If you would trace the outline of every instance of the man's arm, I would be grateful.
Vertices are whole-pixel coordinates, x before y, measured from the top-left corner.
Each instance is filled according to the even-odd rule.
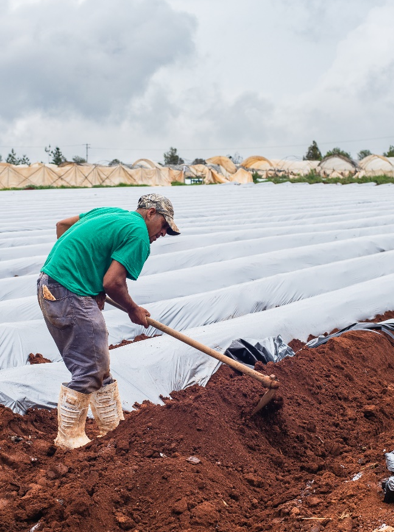
[[[77,216],[71,217],[57,222],[56,227],[56,231],[57,239],[58,239],[73,225],[77,222],[78,222],[80,218],[79,215]]]
[[[142,325],[147,328],[148,324],[146,318],[150,316],[150,313],[144,308],[139,306],[133,301],[128,292],[126,280],[126,270],[123,265],[115,260],[113,260],[103,279],[103,286],[106,293],[117,303],[127,310],[130,319],[134,324]]]

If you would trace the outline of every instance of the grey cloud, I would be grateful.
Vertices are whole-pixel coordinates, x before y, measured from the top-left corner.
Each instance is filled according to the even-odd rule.
[[[394,58],[389,64],[384,66],[378,65],[374,66],[371,70],[367,72],[362,84],[361,83],[357,90],[358,96],[361,104],[370,106],[375,105],[382,108],[385,113],[392,113],[394,106],[393,98],[392,98],[394,87]]]
[[[268,133],[273,134],[272,121],[274,106],[272,102],[254,92],[250,91],[244,93],[231,103],[226,103],[220,95],[212,102],[210,106],[202,116],[202,118],[210,122],[209,136],[217,139],[226,138],[227,143],[234,145],[251,142],[255,144],[257,140],[260,142],[268,137]]]
[[[182,111],[182,107],[180,102],[175,101],[170,92],[170,88],[152,82],[146,94],[141,98],[135,100],[130,108],[126,121],[132,126],[136,125],[142,133],[149,135],[153,138],[163,137],[168,133],[169,127],[179,116]]]
[[[338,144],[340,140],[385,136],[391,133],[389,116],[393,109],[394,69],[393,41],[391,36],[392,2],[377,0],[371,8],[371,0],[323,2],[319,0],[275,0],[269,18],[273,31],[282,31],[280,39],[271,39],[272,45],[266,49],[273,58],[270,68],[266,70],[261,50],[251,47],[245,36],[250,30],[236,15],[248,9],[232,0],[234,27],[227,28],[228,20],[215,19],[216,32],[205,25],[200,8],[201,31],[195,32],[194,17],[170,10],[166,0],[124,1],[85,0],[81,7],[70,0],[45,2],[11,12],[1,0],[0,19],[4,22],[0,36],[2,71],[0,83],[0,129],[4,144],[26,145],[57,144],[61,146],[78,142],[90,142],[95,149],[91,156],[97,160],[117,157],[130,162],[142,156],[157,158],[171,145],[178,147],[181,157],[210,156],[217,147],[239,150],[245,156],[250,154],[244,146],[262,146],[261,150],[251,150],[269,157],[282,157],[292,154],[302,156],[313,138],[317,141],[323,151]],[[216,39],[229,39],[239,24],[240,55],[250,54],[257,69],[246,72],[236,60],[237,69],[215,69],[224,62],[223,48],[215,47]],[[388,148],[389,140],[339,144],[354,154],[360,149],[368,148],[379,153]],[[208,31],[212,38],[208,40],[210,56],[194,53],[193,39],[196,34],[198,47],[206,46]],[[98,146],[131,149],[131,154],[127,151],[98,150]],[[44,151],[38,155],[31,155],[32,160],[45,158]],[[77,153],[77,148],[70,148],[69,157]],[[277,145],[285,147],[276,149],[263,148]],[[238,72],[242,76],[233,83]],[[292,144],[305,146],[286,148]],[[297,54],[288,54],[295,47]],[[323,143],[335,140],[332,146]],[[257,68],[265,74],[259,77]]]
[[[190,15],[173,10],[165,0],[86,0],[82,3],[72,0],[53,1],[46,0],[39,3],[11,9],[10,1],[2,6],[2,30],[0,34],[0,62],[2,69],[0,84],[0,116],[8,120],[22,116],[33,110],[55,115],[60,112],[84,116],[90,119],[103,119],[112,115],[122,115],[133,98],[141,96],[146,89],[153,75],[161,68],[192,56],[194,52],[193,36],[196,28],[195,18]]]
[[[140,146],[143,138],[148,138],[157,145],[173,145],[179,148],[183,157],[192,159],[196,156],[202,156],[201,148],[209,148],[205,156],[213,155],[210,149],[222,146],[227,148],[250,146],[265,142],[279,131],[279,127],[273,122],[274,106],[272,102],[253,91],[246,91],[233,100],[226,98],[225,93],[218,89],[214,91],[207,87],[197,87],[179,94],[176,102],[166,91],[158,90],[148,98],[144,106],[138,104],[141,114],[136,121],[141,135]]]
[[[138,132],[140,146],[144,144],[143,139],[149,138],[150,145],[176,145],[179,149],[193,147],[198,151],[200,147],[219,146],[240,147],[264,142],[273,135],[280,132],[278,126],[274,124],[273,114],[274,106],[272,102],[252,91],[245,92],[232,101],[227,99],[221,90],[211,91],[207,88],[201,87],[186,91],[178,95],[175,101],[168,88],[154,86],[142,100],[136,100],[124,125],[127,128],[134,128],[134,132]],[[180,154],[187,158],[191,154],[188,150]]]

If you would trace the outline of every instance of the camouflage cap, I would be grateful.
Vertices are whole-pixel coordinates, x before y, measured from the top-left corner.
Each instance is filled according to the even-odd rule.
[[[138,202],[138,208],[145,209],[155,208],[158,213],[163,215],[168,224],[167,234],[172,235],[176,235],[181,234],[173,219],[174,215],[174,210],[171,201],[167,198],[161,195],[152,193],[153,194],[148,194],[141,197]]]

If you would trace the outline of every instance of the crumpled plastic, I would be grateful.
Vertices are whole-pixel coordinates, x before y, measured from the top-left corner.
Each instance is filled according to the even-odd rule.
[[[385,453],[386,462],[386,466],[389,471],[393,473],[394,473],[394,451],[392,451],[388,453]]]
[[[382,486],[384,491],[384,502],[389,503],[394,503],[394,474],[387,479],[383,482]],[[386,466],[388,470],[392,473],[394,472],[394,451],[389,452],[385,454],[386,462]]]
[[[368,330],[375,333],[379,334],[382,332],[388,335],[392,342],[394,342],[394,320],[388,320],[385,322],[376,323],[370,322],[360,322],[352,324],[342,329],[336,333],[330,335],[324,336],[321,335],[313,339],[306,344],[307,347],[313,348],[317,347],[326,343],[331,339],[340,336],[346,332],[353,330]],[[394,468],[392,471],[394,472]]]
[[[288,356],[294,356],[294,351],[285,343],[280,335],[273,337],[269,337],[259,340],[250,338],[244,339],[240,338],[233,341],[224,353],[225,355],[250,367],[253,368],[256,362],[259,361],[265,364],[271,361],[276,363]]]

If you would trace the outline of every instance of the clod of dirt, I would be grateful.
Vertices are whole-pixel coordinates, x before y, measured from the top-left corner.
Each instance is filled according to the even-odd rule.
[[[304,347],[305,343],[306,342],[303,342],[298,339],[292,339],[288,344],[291,349],[296,353],[302,349]]]
[[[144,334],[141,334],[137,336],[132,340],[123,340],[118,344],[110,344],[109,346],[109,350],[115,349],[123,346],[142,341],[159,336],[159,335],[148,336]]]
[[[43,356],[42,354],[38,353],[34,355],[33,353],[30,353],[28,358],[28,362],[32,365],[34,364],[38,364],[51,363],[51,360],[48,359]]]

